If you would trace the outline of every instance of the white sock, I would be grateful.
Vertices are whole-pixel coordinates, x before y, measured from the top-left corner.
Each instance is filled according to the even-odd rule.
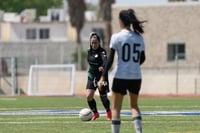
[[[140,115],[138,116],[136,116],[133,118],[135,130],[136,130],[136,133],[142,133],[142,119]]]
[[[111,127],[112,133],[119,133],[120,132],[120,128],[121,120],[119,119],[114,119],[116,120],[112,120],[112,124]]]

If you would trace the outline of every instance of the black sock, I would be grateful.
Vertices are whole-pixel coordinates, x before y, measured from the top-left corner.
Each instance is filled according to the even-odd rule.
[[[87,101],[90,108],[93,112],[93,113],[97,113],[96,101],[93,99],[91,101]]]
[[[107,112],[110,111],[110,102],[107,96],[100,96],[101,101],[103,105]]]

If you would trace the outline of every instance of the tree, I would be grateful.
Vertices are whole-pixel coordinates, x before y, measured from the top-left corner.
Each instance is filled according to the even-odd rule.
[[[79,44],[81,43],[80,32],[83,27],[84,23],[85,20],[84,15],[86,8],[86,6],[84,0],[68,0],[68,2],[69,12],[71,25],[76,28],[77,36],[77,43]]]
[[[109,46],[109,44],[112,32],[111,22],[112,18],[112,4],[115,3],[115,0],[101,0],[99,1],[100,9],[100,13],[102,10],[102,15],[103,19],[106,23],[106,34],[105,32],[106,36],[105,40],[106,46],[104,43],[104,47],[108,52]]]
[[[70,22],[72,26],[76,28],[77,37],[76,42],[77,40],[77,45],[78,61],[78,68],[80,71],[82,64],[81,66],[82,62],[82,57],[81,55],[82,47],[80,33],[83,27],[84,23],[85,20],[84,15],[86,9],[86,5],[84,1],[85,0],[68,0],[68,5],[70,18]]]
[[[46,15],[47,9],[54,7],[60,7],[62,4],[62,0],[47,0],[49,1],[43,0],[1,0],[0,9],[5,11],[8,12],[17,12],[19,13],[25,9],[30,8],[35,8],[37,11],[37,16]]]

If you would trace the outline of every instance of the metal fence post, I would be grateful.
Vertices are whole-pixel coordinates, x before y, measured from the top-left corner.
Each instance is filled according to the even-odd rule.
[[[16,79],[17,72],[16,65],[17,67],[16,63],[17,65],[16,57],[11,57],[11,87],[12,95],[14,96],[16,94],[17,84],[17,77]],[[19,90],[17,92],[19,95]]]
[[[179,92],[179,60],[178,55],[175,56],[176,64],[176,94],[180,93]]]

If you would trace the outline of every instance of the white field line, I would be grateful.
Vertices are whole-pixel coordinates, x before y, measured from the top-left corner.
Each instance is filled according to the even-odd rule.
[[[79,122],[75,121],[66,121],[68,120],[64,121],[43,121],[39,120],[41,121],[4,121],[6,122],[2,121],[2,123],[0,120],[0,124],[50,124],[54,123],[55,124],[76,124]],[[143,121],[143,123],[150,124],[148,123],[153,124],[166,124],[170,122],[175,122],[173,121],[168,120],[166,121],[162,121],[156,120],[158,121]],[[80,121],[81,123],[92,124],[97,124],[95,123],[103,124],[108,123],[108,124],[112,122],[110,121],[101,121],[95,120],[97,121],[88,121],[84,122]],[[191,124],[191,121],[194,125],[194,123],[199,123],[199,121],[193,121],[186,120],[184,121],[177,121],[177,123],[187,123]],[[131,121],[123,121],[122,119],[122,124],[132,123],[134,121],[129,120]]]
[[[0,98],[0,100],[5,101],[13,101],[14,99],[14,101],[18,99],[16,98]]]
[[[59,123],[57,124],[62,123],[66,123],[66,124],[69,123],[78,123],[76,122],[72,122],[68,121],[68,123],[67,121],[65,122],[51,121],[38,121],[34,122],[32,121],[24,122],[10,121],[8,122],[0,122],[0,124],[49,124],[56,123],[54,124]]]
[[[189,106],[191,105],[183,106],[175,105],[177,106],[140,106],[140,108],[163,108],[161,109],[166,108],[171,108],[169,109],[174,108],[184,108],[182,107],[186,108],[190,108],[188,109],[193,108],[199,108],[199,106],[197,105]]]
[[[44,116],[44,114],[41,118],[41,116],[27,117],[22,118],[24,117],[16,118],[0,118],[0,122],[2,120],[14,120],[12,119],[17,120],[44,120],[48,119],[46,120],[53,119],[74,119],[79,117],[77,116],[58,116],[60,115],[52,116]]]
[[[76,115],[76,117],[79,113],[79,110],[23,110],[21,111],[0,111],[0,115],[69,115],[67,116],[71,115],[73,116]],[[143,110],[142,115],[147,116],[200,116],[200,111],[192,110],[190,111],[144,111]],[[131,112],[128,110],[123,110],[122,112],[121,110],[121,115],[126,116],[131,116]],[[105,115],[105,111],[101,110],[100,112],[99,110],[100,115],[104,116]]]
[[[162,109],[166,109],[164,108],[170,109],[174,108],[174,109],[178,108],[182,108],[184,107],[185,109],[198,108],[199,110],[199,106],[197,105],[190,106],[190,105],[185,106],[181,106],[175,105],[177,106],[140,106],[140,108],[152,108],[157,109],[155,108]],[[33,108],[0,108],[0,113],[1,111],[5,111],[7,110],[11,111],[14,110],[12,111],[21,110],[33,110]],[[79,109],[83,108],[85,107],[75,106],[75,107],[73,106],[71,107],[63,107],[62,110],[66,110]],[[57,107],[52,107],[54,108],[50,107],[52,108],[37,108],[37,110],[51,110],[55,109],[56,111]],[[13,100],[17,98],[10,98],[10,100],[14,99]],[[1,97],[0,99],[1,101]],[[4,99],[3,97],[2,99]]]
[[[15,111],[20,110],[18,111],[24,110],[28,111],[29,110],[35,110],[32,108],[0,108],[0,112],[3,111],[8,111],[6,110],[13,111],[11,110]],[[75,106],[71,107],[64,107],[60,110],[66,110],[79,109],[84,108],[82,107],[78,106]],[[43,108],[37,108],[37,110],[51,110],[55,109],[55,110],[59,108],[57,107],[51,107],[49,108],[47,107]]]

